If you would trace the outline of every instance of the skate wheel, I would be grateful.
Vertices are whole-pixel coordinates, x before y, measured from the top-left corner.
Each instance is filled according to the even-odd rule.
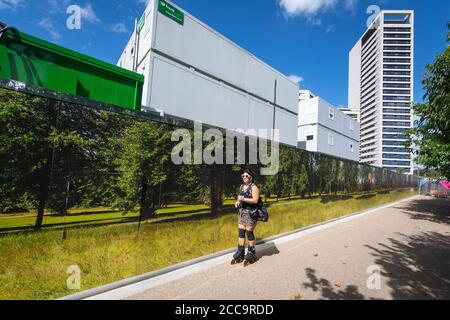
[[[258,260],[258,258],[256,257],[250,260],[245,260],[244,263],[244,267],[246,267],[257,262]]]

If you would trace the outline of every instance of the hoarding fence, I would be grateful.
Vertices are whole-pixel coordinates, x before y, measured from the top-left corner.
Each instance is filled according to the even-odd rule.
[[[167,219],[174,222],[199,211],[206,218],[214,215],[235,213],[234,203],[241,183],[240,172],[247,166],[255,172],[255,179],[260,188],[263,201],[270,205],[282,201],[320,198],[324,202],[344,199],[350,195],[364,196],[369,193],[384,193],[403,188],[414,188],[418,185],[415,177],[325,155],[309,152],[285,145],[279,147],[279,170],[277,174],[268,176],[261,175],[262,164],[249,164],[249,146],[256,141],[251,138],[245,137],[245,164],[239,164],[235,153],[235,164],[209,164],[175,165],[171,159],[171,153],[176,144],[172,139],[172,132],[187,122],[175,121],[157,122],[155,117],[145,117],[143,113],[119,113],[109,110],[102,110],[16,91],[0,89],[1,112],[0,117],[1,137],[0,156],[2,167],[0,178],[0,217],[11,219],[0,228],[0,233],[18,232],[51,228],[63,228],[65,239],[67,228],[92,227],[111,224],[138,223],[137,233],[142,222],[148,220],[157,221]],[[11,214],[23,218],[12,224]],[[194,134],[192,126],[184,126],[190,133]],[[233,153],[239,142],[236,137],[233,147]],[[227,151],[227,143],[223,141],[223,150]]]

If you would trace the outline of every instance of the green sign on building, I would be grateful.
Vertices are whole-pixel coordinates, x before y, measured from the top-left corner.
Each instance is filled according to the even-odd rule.
[[[164,0],[159,0],[158,11],[167,16],[178,23],[182,25],[184,24],[184,13],[176,8],[172,5],[168,3]]]

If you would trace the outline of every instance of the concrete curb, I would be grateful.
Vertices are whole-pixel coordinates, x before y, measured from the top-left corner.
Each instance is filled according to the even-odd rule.
[[[233,248],[174,265],[169,267],[130,278],[57,299],[58,300],[112,300],[125,299],[150,289],[187,276],[191,274],[206,270],[215,266],[225,263],[231,259],[229,255],[235,252]],[[338,218],[296,230],[271,237],[257,241],[257,245],[262,249],[268,244],[279,244],[288,242],[323,229],[361,217],[392,206],[414,199],[419,196],[412,197],[373,208],[354,213]]]

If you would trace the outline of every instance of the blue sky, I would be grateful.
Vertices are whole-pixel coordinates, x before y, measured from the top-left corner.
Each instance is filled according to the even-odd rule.
[[[300,87],[312,90],[336,106],[347,106],[348,70],[348,53],[364,31],[368,17],[367,8],[371,5],[377,5],[382,9],[415,9],[416,28],[415,67],[415,101],[423,101],[422,81],[425,65],[434,60],[435,56],[445,48],[446,24],[450,19],[450,1],[446,0],[250,0],[243,1],[235,0],[218,1],[204,0],[174,0],[175,3],[259,58],[288,76],[296,76],[300,80]],[[0,0],[0,21],[13,25],[23,31],[106,61],[115,64],[131,34],[135,18],[139,18],[144,10],[145,0],[37,0]],[[69,16],[66,12],[68,6],[73,4],[82,7],[82,30],[68,30],[65,22]]]

